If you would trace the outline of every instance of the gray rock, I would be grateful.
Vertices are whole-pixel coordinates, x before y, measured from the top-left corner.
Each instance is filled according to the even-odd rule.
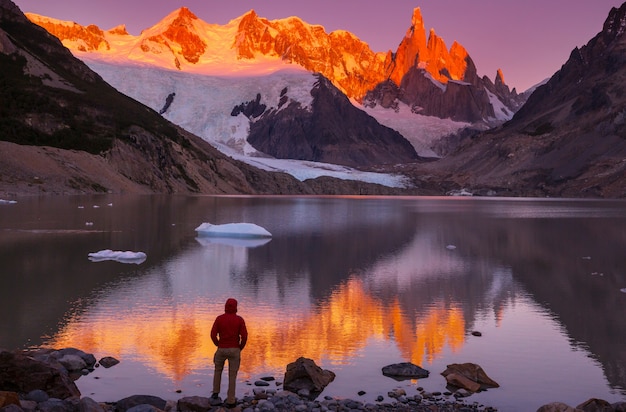
[[[615,410],[610,403],[602,399],[592,398],[578,405],[576,408],[582,410],[586,412],[612,412]]]
[[[91,398],[89,397],[85,397],[80,399],[79,404],[79,412],[105,412],[105,408],[100,404]]]
[[[581,412],[581,410],[572,407],[564,403],[560,402],[555,402],[541,406],[538,410],[537,408],[537,412]]]
[[[10,404],[1,408],[0,409],[1,412],[24,412],[24,410],[19,406],[14,404]]]
[[[39,389],[36,389],[31,391],[27,394],[26,395],[24,399],[34,401],[38,403],[43,402],[48,400],[49,398],[48,394],[43,390]]]
[[[429,371],[424,369],[417,365],[413,364],[409,362],[404,362],[400,363],[388,365],[382,368],[382,373],[386,376],[391,377],[397,380],[414,379],[421,379],[429,377]]]
[[[65,355],[58,359],[59,363],[60,363],[70,372],[77,372],[86,369],[87,365],[85,361],[78,355],[69,354]]]
[[[189,397],[184,397],[178,400],[177,407],[178,411],[183,412],[204,412],[210,410],[213,405],[211,403],[211,399],[207,397],[193,396]]]
[[[105,368],[109,368],[119,363],[120,361],[112,357],[108,356],[107,356],[100,359],[99,364],[103,366]]]
[[[48,400],[40,403],[38,403],[37,410],[41,412],[67,412],[72,410],[61,400],[56,398],[52,398]]]
[[[133,407],[127,410],[127,412],[161,412],[162,410],[152,405],[146,404],[141,404],[139,405],[133,406]]]
[[[125,412],[129,409],[135,406],[143,404],[148,404],[154,406],[163,411],[166,405],[166,401],[159,397],[148,395],[135,395],[122,399],[117,402],[114,409],[118,412]]]

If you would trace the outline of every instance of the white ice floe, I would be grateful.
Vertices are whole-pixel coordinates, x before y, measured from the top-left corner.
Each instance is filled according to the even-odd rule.
[[[145,261],[147,256],[144,252],[120,251],[115,251],[109,249],[103,250],[93,253],[88,254],[90,261],[95,262],[110,260],[116,261],[122,263],[136,264],[140,264]]]
[[[619,290],[623,293],[626,293],[626,288],[623,288]]]
[[[16,204],[17,202],[18,201],[12,200],[8,200],[0,199],[0,204]]]
[[[450,244],[446,246],[446,249],[451,250],[455,250],[456,248],[456,246],[451,244]]]
[[[262,227],[252,223],[237,223],[219,224],[203,223],[195,229],[198,233],[199,236],[224,237],[247,238],[257,238],[272,237],[271,233]]]
[[[262,246],[271,241],[271,237],[242,238],[244,237],[235,238],[237,237],[197,237],[195,240],[203,246],[208,246],[216,244],[225,245],[235,247],[254,248]]]

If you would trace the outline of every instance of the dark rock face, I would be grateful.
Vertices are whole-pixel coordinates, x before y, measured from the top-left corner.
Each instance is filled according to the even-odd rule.
[[[251,124],[248,142],[258,150],[277,158],[308,160],[365,168],[379,165],[416,162],[419,157],[410,143],[399,133],[378,123],[375,119],[353,106],[346,97],[325,78],[318,74],[318,80],[311,93],[314,99],[311,108],[304,108],[298,103],[292,101],[281,109],[280,100],[278,109],[266,111]],[[233,114],[244,113],[250,118],[254,118],[260,107],[258,97],[246,105],[235,107]]]
[[[80,397],[80,392],[74,382],[70,377],[66,369],[59,364],[56,368],[53,363],[47,363],[21,353],[15,353],[4,351],[0,353],[0,390],[22,393],[27,393],[37,389],[43,390],[51,397],[62,399],[73,397]]]
[[[468,77],[474,82],[457,81],[449,80],[445,85],[439,82],[423,69],[417,68],[412,68],[403,76],[400,86],[396,86],[393,82],[389,80],[378,85],[371,91],[367,93],[364,99],[364,105],[374,107],[378,104],[386,108],[396,108],[399,101],[409,105],[414,113],[472,123],[495,120],[496,114],[490,100],[487,90],[496,95],[499,99],[513,108],[517,108],[520,104],[520,100],[515,92],[510,92],[507,86],[499,82],[497,87],[487,78],[483,79]],[[513,109],[509,112],[513,114]]]

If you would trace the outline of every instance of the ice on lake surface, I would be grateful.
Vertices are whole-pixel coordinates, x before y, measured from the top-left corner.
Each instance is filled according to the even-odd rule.
[[[445,379],[441,374],[449,363],[478,363],[502,387],[471,395],[465,401],[493,406],[507,412],[527,412],[557,400],[575,406],[594,396],[611,402],[626,401],[626,320],[626,276],[623,253],[626,242],[626,201],[535,199],[239,196],[100,196],[18,198],[19,207],[4,206],[0,212],[0,347],[10,349],[33,347],[76,347],[97,357],[112,356],[122,361],[110,369],[100,368],[76,381],[81,393],[99,402],[115,401],[134,394],[147,394],[173,400],[186,396],[207,396],[211,391],[214,347],[210,338],[211,325],[229,297],[237,297],[251,336],[243,353],[237,390],[239,399],[254,389],[253,382],[266,375],[282,380],[287,365],[303,355],[337,375],[321,396],[349,397],[369,403],[400,386],[413,396],[419,386],[430,392],[447,392]],[[201,222],[255,222],[273,236],[260,238],[201,236],[196,230]],[[104,249],[142,251],[149,257],[148,265],[92,263],[85,256]],[[381,374],[382,366],[409,361],[431,372],[427,379],[398,382]],[[115,207],[91,208],[113,202]],[[85,231],[85,221],[95,223]]]
[[[90,253],[88,255],[89,260],[93,262],[112,261],[116,261],[122,263],[137,264],[141,264],[146,260],[147,256],[144,252],[122,251],[115,251],[108,249],[96,252]]]
[[[207,223],[203,223],[195,229],[200,236],[223,237],[259,238],[270,237],[273,235],[268,230],[258,225],[251,223],[238,223],[216,224]]]

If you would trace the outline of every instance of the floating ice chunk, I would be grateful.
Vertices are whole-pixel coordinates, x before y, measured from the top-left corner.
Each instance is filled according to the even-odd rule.
[[[12,200],[8,200],[0,199],[0,204],[16,204],[17,202],[18,201]]]
[[[112,207],[113,205],[113,203],[108,203],[107,206]]]
[[[623,293],[626,293],[626,288],[623,288],[619,290]]]
[[[93,226],[94,223],[90,221],[88,221],[84,224],[87,226]]]
[[[196,237],[197,242],[203,246],[207,246],[215,244],[219,244],[236,247],[253,248],[259,247],[273,240],[269,237],[250,237],[246,238],[242,237],[220,237],[213,236],[209,237]]]
[[[198,233],[199,236],[226,237],[241,237],[245,238],[272,237],[271,233],[264,228],[255,224],[249,223],[232,223],[215,225],[208,223],[203,223],[195,229]]]
[[[93,253],[88,254],[90,261],[95,262],[110,260],[116,261],[122,263],[142,264],[145,261],[147,256],[144,252],[120,251],[115,251],[108,249],[107,250],[103,250]]]
[[[98,205],[93,205],[93,208],[100,208],[100,206]]]
[[[446,246],[446,249],[451,250],[455,250],[457,247],[454,245],[450,244]]]
[[[583,256],[582,259],[585,260],[591,260],[591,256]]]
[[[84,206],[80,205],[79,204],[78,209],[84,209]]]

